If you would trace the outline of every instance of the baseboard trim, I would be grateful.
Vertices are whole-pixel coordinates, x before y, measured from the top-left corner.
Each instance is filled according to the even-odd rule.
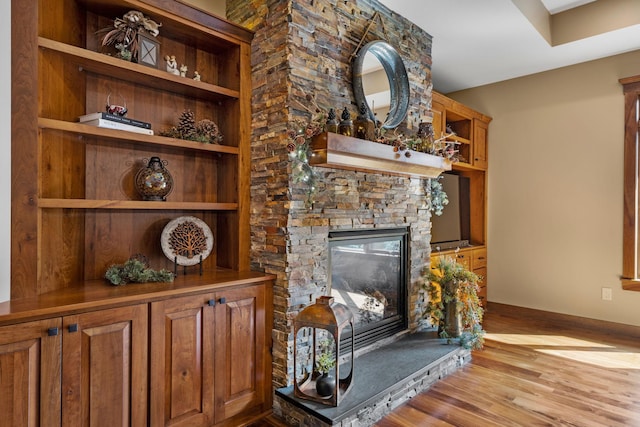
[[[603,333],[633,338],[640,338],[640,327],[632,325],[600,320],[565,314],[534,309],[493,302],[487,302],[487,312],[492,314],[508,317],[524,318],[540,322],[544,322],[558,328],[565,326],[576,327],[591,330],[596,330]]]

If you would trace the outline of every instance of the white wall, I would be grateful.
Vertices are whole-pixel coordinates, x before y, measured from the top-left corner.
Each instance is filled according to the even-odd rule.
[[[10,296],[10,272],[11,204],[11,122],[11,61],[1,61],[0,66],[0,200],[4,201],[0,205],[0,301],[7,301]],[[11,52],[11,14],[10,1],[0,3],[0,51]]]
[[[640,326],[640,292],[622,291],[619,280],[622,264],[622,207],[624,108],[620,78],[640,74],[640,50],[614,57],[450,94],[454,98],[494,118],[489,130],[488,300],[496,302]],[[602,301],[601,287],[613,288],[613,301]]]

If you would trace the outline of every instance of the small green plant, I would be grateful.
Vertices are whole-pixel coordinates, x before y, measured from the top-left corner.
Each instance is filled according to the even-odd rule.
[[[121,265],[113,265],[105,272],[105,278],[111,282],[111,284],[120,286],[132,282],[140,283],[153,282],[173,282],[174,276],[172,272],[164,269],[157,271],[152,269],[143,261],[137,258],[131,258]]]
[[[318,353],[316,355],[316,370],[320,373],[324,374],[328,374],[336,365],[336,360],[333,347],[333,342],[328,339],[324,339],[320,344]]]

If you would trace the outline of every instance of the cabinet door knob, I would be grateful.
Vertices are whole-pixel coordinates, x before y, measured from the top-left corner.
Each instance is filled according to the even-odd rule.
[[[216,305],[216,301],[214,299],[210,299],[208,302],[209,307],[210,306],[214,306]]]
[[[53,328],[48,328],[47,332],[48,336],[57,336],[59,332],[59,331],[58,327],[51,327]]]
[[[78,324],[72,324],[68,326],[68,331],[72,333],[73,332],[77,332],[78,330]]]
[[[225,297],[221,297],[219,300],[220,305],[221,304],[225,304],[226,303],[226,299]]]

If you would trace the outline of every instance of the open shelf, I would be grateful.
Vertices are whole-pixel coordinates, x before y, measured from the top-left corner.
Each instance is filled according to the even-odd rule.
[[[85,70],[142,85],[193,97],[220,99],[232,98],[236,99],[240,96],[238,91],[219,86],[174,75],[162,70],[152,68],[74,46],[40,37],[38,41],[40,48],[54,51],[64,56],[65,60],[70,61]]]
[[[213,203],[191,202],[150,201],[120,200],[59,199],[47,198],[42,198],[37,201],[40,208],[49,208],[53,209],[57,208],[68,209],[105,209],[142,210],[165,210],[228,211],[233,211],[238,209],[238,203]]]
[[[239,152],[239,148],[218,144],[206,144],[193,141],[189,141],[152,135],[148,135],[112,129],[102,128],[94,126],[52,119],[42,118],[38,118],[38,124],[41,129],[61,130],[59,131],[71,132],[83,135],[98,137],[111,140],[120,140],[138,143],[168,147],[177,147],[190,150],[237,155]]]
[[[310,164],[323,167],[362,171],[372,171],[394,175],[425,178],[434,178],[440,175],[444,170],[451,170],[451,162],[442,157],[419,152],[411,151],[408,158],[404,152],[395,152],[392,146],[337,134],[325,132],[315,137],[312,146],[313,153],[310,159]]]

